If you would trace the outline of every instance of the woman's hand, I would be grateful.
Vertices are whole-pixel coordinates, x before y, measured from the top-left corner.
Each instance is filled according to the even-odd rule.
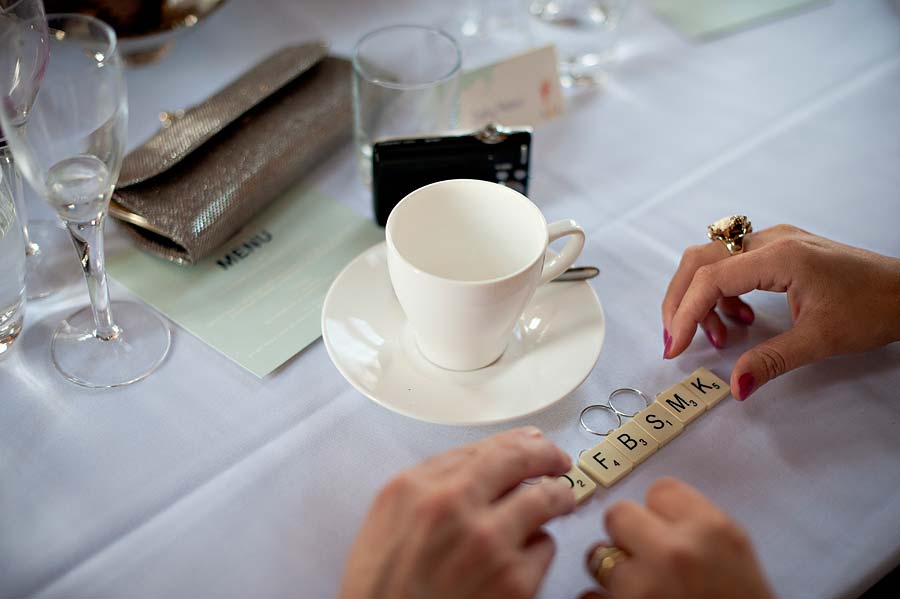
[[[666,359],[678,356],[687,348],[700,324],[715,347],[725,346],[727,331],[715,309],[746,324],[754,322],[753,310],[737,297],[754,289],[786,292],[794,327],[744,352],[735,365],[731,378],[731,387],[737,399],[742,400],[768,381],[798,367],[838,354],[864,351],[900,340],[900,260],[831,241],[788,225],[780,225],[747,235],[744,240],[745,252],[731,257],[722,244],[715,242],[688,248],[668,288],[662,307]]]
[[[594,557],[595,545],[588,553],[588,569],[610,596],[631,599],[670,597],[699,599],[746,598],[759,599],[773,596],[764,577],[748,537],[738,525],[696,490],[682,482],[672,478],[665,478],[654,483],[647,491],[646,507],[627,501],[615,504],[606,511],[606,529],[613,545],[625,552],[626,557],[611,569],[598,574],[599,566]],[[585,599],[603,597],[605,593],[592,591],[583,595]]]
[[[554,542],[540,527],[548,521],[575,509],[575,498],[568,484],[557,479],[538,485],[517,486],[528,477],[564,474],[571,466],[570,458],[532,427],[509,431],[433,458],[396,476],[378,495],[352,549],[340,593],[343,599],[479,597],[531,597],[536,593],[555,552]]]

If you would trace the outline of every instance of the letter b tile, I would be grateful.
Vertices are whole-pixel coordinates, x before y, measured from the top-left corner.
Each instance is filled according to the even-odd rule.
[[[608,439],[613,446],[636,465],[642,463],[660,448],[660,443],[633,421],[630,421],[609,434]]]

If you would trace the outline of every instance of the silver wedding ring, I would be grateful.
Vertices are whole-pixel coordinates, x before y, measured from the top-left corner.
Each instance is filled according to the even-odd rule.
[[[598,404],[588,406],[582,410],[579,419],[581,426],[588,432],[594,435],[604,437],[621,425],[621,420],[622,414],[609,405]],[[608,411],[616,417],[617,423],[616,425],[605,432],[600,432],[593,429],[585,422],[585,415],[593,410],[603,410]]]
[[[613,404],[613,398],[623,393],[635,394],[641,397],[645,404],[643,409],[650,406],[652,400],[640,390],[636,388],[626,387],[613,390],[608,397],[608,406],[620,416],[628,418],[633,418],[641,410],[631,413],[627,413],[620,410]]]

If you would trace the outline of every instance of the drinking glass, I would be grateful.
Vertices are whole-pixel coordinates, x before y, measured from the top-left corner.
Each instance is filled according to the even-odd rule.
[[[441,28],[454,36],[461,49],[466,70],[472,70],[508,59],[533,49],[535,45],[529,22],[531,18],[522,8],[522,0],[467,0],[454,3],[453,13],[440,22]]]
[[[12,105],[17,121],[26,119],[38,91],[48,58],[47,26],[41,0],[0,0],[0,96],[5,96]],[[28,220],[21,180],[16,170],[12,154],[0,131],[0,171],[13,195],[26,240],[26,291],[29,299],[44,297],[60,289],[69,280],[66,276],[73,268],[64,231],[58,222],[51,220]]]
[[[88,387],[110,387],[134,383],[157,369],[170,348],[170,330],[164,321],[146,306],[131,302],[110,302],[103,252],[103,230],[111,194],[120,172],[126,140],[127,105],[125,84],[114,31],[96,18],[78,15],[48,15],[49,39],[49,59],[42,83],[27,119],[20,119],[12,103],[0,98],[0,121],[20,170],[36,192],[54,208],[70,234],[87,283],[91,305],[68,317],[56,330],[51,341],[51,355],[54,365],[68,380]]]
[[[445,32],[429,27],[410,25],[398,25],[376,30],[363,37],[353,51],[353,95],[355,138],[359,153],[359,164],[362,177],[367,184],[371,181],[372,144],[380,139],[395,137],[411,137],[443,133],[457,128],[459,112],[459,78],[461,63],[461,52],[455,40]]]
[[[22,226],[18,219],[8,180],[0,172],[0,359],[7,354],[21,331],[25,304],[25,244]]]
[[[557,46],[561,84],[565,87],[584,86],[595,86],[602,83],[604,77],[603,66],[614,59],[619,26],[624,12],[629,4],[629,0],[533,0],[527,5],[533,18],[534,31],[537,39],[551,41]]]

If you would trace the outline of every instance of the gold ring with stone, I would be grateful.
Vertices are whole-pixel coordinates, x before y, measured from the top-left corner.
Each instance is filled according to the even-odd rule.
[[[596,579],[602,586],[606,587],[612,571],[618,563],[627,558],[627,554],[619,548],[614,546],[600,546],[593,552],[589,561],[589,569]]]
[[[720,241],[724,244],[730,255],[740,254],[743,250],[743,240],[744,236],[752,232],[752,225],[748,217],[740,215],[736,215],[723,218],[709,225],[707,229],[707,234],[710,240],[715,241]]]

